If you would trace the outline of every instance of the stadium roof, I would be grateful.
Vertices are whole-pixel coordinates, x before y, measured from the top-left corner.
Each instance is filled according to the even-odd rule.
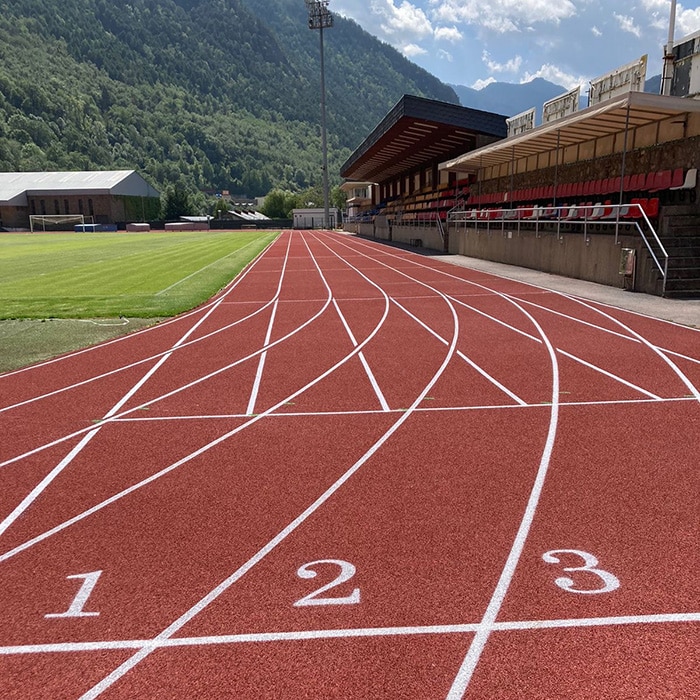
[[[0,173],[0,204],[21,207],[28,205],[27,196],[77,195],[117,195],[147,197],[159,197],[160,193],[152,187],[134,170],[120,171],[49,172],[22,172]]]
[[[544,124],[534,129],[464,154],[441,164],[439,169],[460,172],[475,172],[482,168],[500,165],[527,157],[556,150],[558,145],[562,148],[593,141],[598,138],[625,132],[628,125],[630,130],[693,112],[700,112],[700,101],[691,99],[637,92],[631,92],[598,104],[551,123]],[[629,148],[634,149],[634,143],[629,143]]]
[[[382,182],[426,164],[452,157],[476,147],[486,137],[492,139],[503,139],[506,134],[506,116],[491,113],[418,97],[404,95],[380,123],[356,150],[341,168],[341,177],[359,181]]]

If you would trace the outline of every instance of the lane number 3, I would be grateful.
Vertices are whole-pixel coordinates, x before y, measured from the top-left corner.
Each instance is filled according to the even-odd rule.
[[[297,576],[304,579],[314,579],[317,575],[317,565],[332,565],[340,568],[340,572],[335,579],[294,603],[294,607],[333,605],[343,605],[356,604],[360,602],[360,588],[355,588],[349,596],[322,597],[324,593],[352,579],[356,572],[355,566],[347,561],[331,559],[313,561],[303,565],[297,570]]]
[[[563,572],[587,572],[596,576],[602,585],[595,589],[577,588],[574,579],[566,576],[559,577],[555,580],[555,584],[562,589],[569,592],[579,594],[600,594],[612,592],[620,587],[620,581],[615,575],[608,571],[598,568],[598,559],[590,553],[573,549],[560,549],[547,552],[541,556],[545,562],[551,564],[561,564],[561,559],[559,555],[574,555],[583,559],[584,565],[563,567]]]

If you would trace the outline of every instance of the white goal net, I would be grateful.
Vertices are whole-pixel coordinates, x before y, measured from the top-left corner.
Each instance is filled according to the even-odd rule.
[[[30,228],[31,232],[40,231],[72,231],[75,225],[82,225],[86,222],[83,214],[63,215],[55,214],[57,215],[30,215]]]

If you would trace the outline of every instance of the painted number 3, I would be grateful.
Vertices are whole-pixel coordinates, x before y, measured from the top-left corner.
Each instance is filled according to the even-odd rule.
[[[577,588],[574,579],[567,577],[559,577],[554,581],[557,586],[566,591],[579,594],[599,594],[612,592],[621,586],[617,577],[608,571],[598,568],[598,559],[590,553],[573,549],[561,549],[559,550],[552,550],[542,555],[543,560],[550,564],[561,564],[561,559],[559,555],[573,555],[582,559],[584,563],[580,566],[563,567],[564,572],[586,572],[598,578],[603,585],[595,589],[584,588]],[[583,578],[583,575],[579,575],[579,584]]]
[[[335,579],[294,603],[294,607],[356,604],[360,602],[360,588],[355,588],[349,596],[321,597],[324,593],[352,579],[356,572],[355,566],[347,561],[328,559],[326,560],[319,560],[302,565],[296,572],[299,577],[305,579],[312,579],[317,577],[317,565],[332,565],[340,568],[340,572]]]

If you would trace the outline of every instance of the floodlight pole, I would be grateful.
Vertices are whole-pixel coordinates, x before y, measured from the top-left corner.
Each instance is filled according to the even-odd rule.
[[[321,122],[323,186],[324,198],[324,213],[323,228],[330,229],[329,185],[328,170],[326,120],[326,102],[325,79],[324,48],[323,29],[333,27],[333,16],[328,9],[329,0],[305,0],[309,14],[308,25],[311,30],[319,29],[320,33],[320,59],[321,81]]]
[[[661,86],[661,95],[671,95],[674,61],[674,42],[676,11],[676,0],[671,0],[671,9],[669,25],[669,31],[667,44],[664,48],[664,59]]]

